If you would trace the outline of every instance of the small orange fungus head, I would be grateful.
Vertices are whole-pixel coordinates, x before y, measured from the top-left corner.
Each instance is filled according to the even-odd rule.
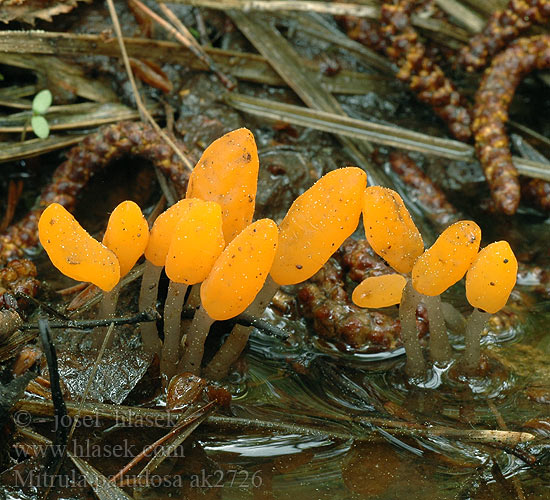
[[[54,266],[68,277],[78,281],[90,282],[107,292],[112,290],[118,283],[120,279],[120,267],[117,257],[113,252],[89,235],[66,209],[59,204],[55,203],[48,206],[40,217],[38,228],[40,241]]]
[[[352,299],[357,306],[367,308],[379,308],[391,306],[400,303],[403,291],[406,284],[406,280],[401,274],[388,274],[390,275],[373,276],[365,279],[353,290]]]
[[[257,149],[253,134],[247,128],[241,128],[228,133],[215,141],[206,149],[193,171],[189,179],[186,198],[198,198],[219,203],[222,208],[224,237],[227,243],[239,234],[252,220],[255,208],[259,163]]]
[[[347,167],[332,171],[321,178],[309,189],[296,199],[280,225],[279,245],[271,273],[273,280],[280,285],[288,285],[305,281],[318,271],[338,249],[345,239],[351,235],[357,227],[361,211],[363,193],[366,185],[367,176],[361,169],[354,167]]]
[[[480,251],[466,275],[466,295],[470,305],[492,314],[496,313],[505,305],[516,282],[518,266],[514,253],[506,241],[501,241],[490,244]]]
[[[214,265],[210,274],[201,286],[200,292],[202,305],[210,317],[215,320],[224,320],[232,318],[243,312],[252,302],[263,286],[273,262],[277,247],[278,233],[277,225],[271,219],[261,219],[248,226],[227,246]]]
[[[425,295],[432,296],[437,296],[461,279],[469,268],[476,256],[479,248],[481,237],[481,231],[478,225],[472,221],[459,221],[446,228],[433,245],[418,258],[412,269],[412,282],[414,289]]]
[[[181,218],[187,213],[194,204],[200,202],[200,200],[186,198],[179,201],[170,207],[160,215],[156,219],[151,230],[148,243],[145,252],[145,256],[150,262],[156,266],[164,266],[174,231]]]
[[[125,276],[132,268],[143,253],[147,245],[149,238],[149,229],[146,221],[138,205],[132,201],[124,201],[117,206],[111,214],[103,240],[103,244],[112,251],[113,251],[119,260],[121,277]]]
[[[225,246],[222,228],[222,214],[219,203],[197,200],[181,218],[174,231],[165,262],[165,271],[169,279],[176,282],[191,285],[204,281],[223,250]]]
[[[390,264],[392,268],[401,273],[409,273],[417,258],[424,252],[424,244],[419,231],[413,221],[402,199],[398,193],[388,188],[377,186],[371,186],[366,189],[363,201],[363,220],[366,238],[374,251]]]

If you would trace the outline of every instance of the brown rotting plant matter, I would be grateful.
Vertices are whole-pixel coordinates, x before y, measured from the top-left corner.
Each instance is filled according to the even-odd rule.
[[[92,177],[113,161],[126,155],[139,156],[151,161],[160,171],[171,179],[179,195],[184,196],[189,172],[172,150],[152,127],[143,123],[129,122],[122,122],[117,124],[106,126],[84,140],[68,152],[66,160],[54,172],[51,183],[46,186],[42,192],[36,208],[0,235],[0,261],[3,262],[23,255],[23,250],[38,245],[38,220],[44,209],[51,203],[58,203],[70,211],[74,209],[80,192]]]
[[[445,75],[440,67],[427,56],[425,47],[419,40],[418,34],[411,24],[410,15],[418,3],[410,0],[393,0],[395,1],[382,3],[380,25],[378,34],[371,23],[349,16],[342,19],[345,29],[350,37],[385,54],[400,67],[396,77],[408,84],[420,101],[431,106],[439,117],[446,122],[453,136],[462,141],[468,141],[471,136],[470,125],[471,119],[467,105],[454,85]]]
[[[544,23],[550,16],[550,0],[511,0],[505,9],[495,11],[489,19],[482,32],[473,37],[468,45],[463,48],[460,53],[459,62],[469,71],[479,70],[487,65],[491,58],[535,23]]]
[[[313,321],[314,328],[318,335],[331,341],[340,346],[346,345],[356,349],[365,349],[370,352],[392,350],[401,346],[399,318],[380,311],[368,311],[354,305],[351,300],[351,296],[346,289],[346,276],[353,281],[359,282],[368,277],[388,275],[393,272],[389,266],[373,252],[366,240],[355,240],[349,237],[331,260],[298,291],[300,310],[305,317]],[[421,334],[427,333],[427,324],[424,308],[420,308],[418,322]]]
[[[550,35],[542,35],[517,40],[507,49],[496,56],[491,65],[486,71],[477,93],[472,130],[474,134],[476,151],[490,187],[497,210],[509,215],[514,214],[518,207],[520,199],[520,187],[517,170],[512,162],[509,142],[506,132],[506,124],[508,120],[508,107],[520,82],[525,75],[534,70],[548,68],[550,64]]]

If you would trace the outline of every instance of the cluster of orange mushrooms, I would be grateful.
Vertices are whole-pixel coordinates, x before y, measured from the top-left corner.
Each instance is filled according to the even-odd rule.
[[[223,378],[247,344],[250,327],[235,326],[220,349],[206,366],[202,366],[205,340],[213,322],[231,319],[244,312],[254,315],[261,314],[280,286],[303,282],[315,274],[357,227],[362,212],[367,239],[371,245],[399,274],[368,278],[356,288],[352,299],[362,307],[383,307],[399,303],[403,339],[408,359],[408,371],[413,376],[421,375],[425,366],[416,331],[415,312],[419,301],[425,302],[429,315],[432,357],[439,362],[448,359],[450,350],[438,295],[467,274],[466,285],[468,299],[475,308],[466,330],[467,358],[473,366],[479,362],[479,335],[488,314],[495,312],[505,304],[515,283],[517,266],[514,255],[506,242],[495,243],[478,252],[481,231],[473,221],[461,221],[449,227],[426,252],[421,236],[398,194],[386,188],[368,187],[366,174],[357,167],[340,168],[327,174],[296,199],[279,225],[269,219],[253,221],[259,164],[253,133],[243,128],[226,134],[207,148],[190,176],[186,197],[169,208],[156,219],[150,231],[139,207],[131,201],[122,202],[112,213],[102,243],[92,238],[62,206],[54,203],[45,210],[39,221],[39,239],[55,267],[74,280],[91,282],[104,291],[98,314],[103,320],[114,317],[122,277],[129,272],[144,253],[145,263],[139,300],[139,310],[156,306],[159,281],[163,268],[170,281],[164,311],[164,335],[161,343],[154,321],[140,326],[144,349],[161,357],[161,372],[168,380],[177,373],[189,372],[213,379]],[[191,324],[182,328],[182,309],[186,301],[196,309]],[[95,344],[104,342],[105,329],[95,331]]]

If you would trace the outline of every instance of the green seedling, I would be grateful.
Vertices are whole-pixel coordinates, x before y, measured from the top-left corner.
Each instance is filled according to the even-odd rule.
[[[38,138],[44,139],[48,137],[50,131],[48,122],[44,116],[52,104],[52,93],[46,89],[39,92],[34,98],[32,104],[32,111],[31,126],[33,131]]]

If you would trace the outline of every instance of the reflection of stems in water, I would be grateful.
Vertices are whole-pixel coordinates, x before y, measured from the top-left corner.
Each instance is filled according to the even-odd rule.
[[[511,447],[534,440],[536,436],[526,432],[480,429],[456,429],[440,426],[433,427],[379,418],[363,417],[330,416],[329,421],[319,427],[307,424],[263,420],[221,416],[209,416],[205,423],[218,429],[222,428],[239,431],[264,430],[307,435],[319,435],[348,440],[369,441],[376,439],[377,427],[385,429],[388,433],[418,437],[443,437],[498,446]],[[67,403],[67,412],[72,417],[80,410],[81,416],[88,415],[107,420],[112,420],[130,425],[134,422],[139,425],[149,421],[159,427],[173,423],[177,414],[159,410],[94,403],[85,403],[81,409],[75,403]],[[29,412],[34,415],[47,416],[53,415],[53,406],[50,402],[42,401],[20,400],[15,407],[16,410]],[[374,426],[374,428],[347,429],[341,425],[348,423]],[[327,427],[331,422],[337,429]]]

